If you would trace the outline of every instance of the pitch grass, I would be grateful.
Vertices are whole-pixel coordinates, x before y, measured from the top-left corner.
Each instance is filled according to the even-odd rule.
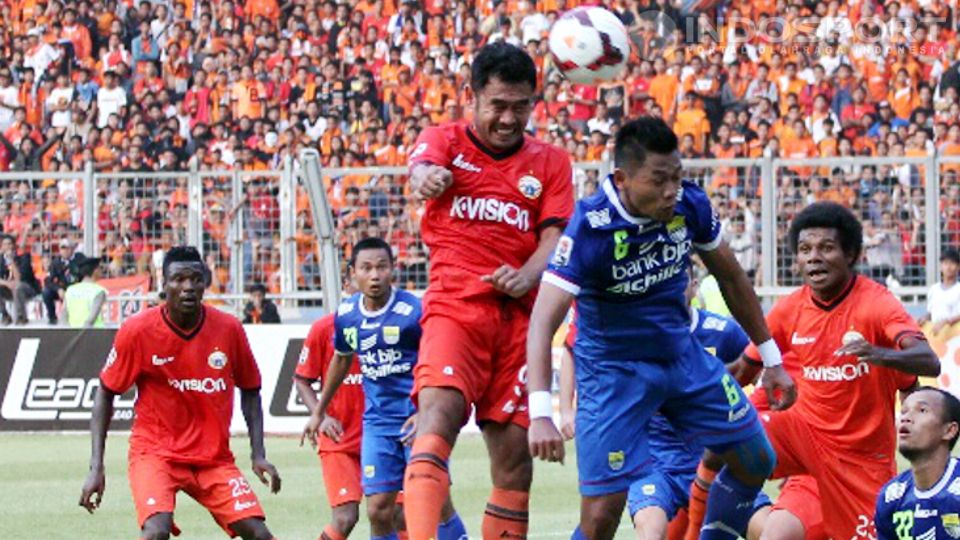
[[[136,539],[138,530],[126,475],[127,437],[111,434],[107,447],[107,487],[103,505],[93,517],[77,505],[89,458],[89,439],[88,435],[0,434],[0,537],[25,540],[70,539]],[[329,516],[318,459],[311,450],[300,448],[298,438],[270,437],[267,441],[268,458],[279,468],[283,482],[281,494],[273,495],[255,479],[249,469],[249,446],[246,438],[233,438],[232,443],[239,465],[250,481],[264,506],[271,529],[279,540],[315,540]],[[573,445],[568,443],[568,459],[565,465],[536,464],[530,513],[530,538],[568,538],[577,522],[579,503]],[[490,489],[489,462],[480,435],[463,435],[454,451],[452,465],[454,503],[473,538],[479,538],[483,509]],[[222,540],[225,536],[206,511],[186,495],[180,494],[175,518],[185,540]],[[369,537],[369,528],[361,507],[361,520],[351,537],[360,539]],[[625,517],[618,532],[617,539],[633,538],[629,520]],[[767,483],[767,490],[772,496],[776,490],[775,483]]]

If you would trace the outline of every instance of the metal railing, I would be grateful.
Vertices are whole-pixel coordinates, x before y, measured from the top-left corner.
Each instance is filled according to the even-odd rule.
[[[225,303],[227,308],[239,314],[251,284],[262,283],[287,306],[320,302],[324,279],[313,211],[299,161],[288,157],[278,170],[250,170],[95,173],[91,167],[75,173],[0,173],[0,220],[26,206],[37,216],[14,233],[24,236],[41,272],[62,236],[75,239],[83,251],[108,257],[107,274],[120,276],[149,271],[156,291],[157,252],[182,241],[201,248],[215,278],[209,296]],[[863,219],[868,242],[861,271],[886,280],[895,292],[918,300],[928,286],[937,281],[940,246],[960,244],[960,157],[932,156],[923,157],[786,159],[780,158],[684,160],[685,176],[706,188],[724,224],[726,238],[754,280],[759,296],[767,298],[783,295],[799,283],[788,246],[788,233],[793,214],[812,200],[848,196],[848,205]],[[348,259],[351,244],[372,233],[386,238],[396,251],[402,285],[418,289],[427,283],[426,251],[419,238],[419,215],[406,183],[406,167],[321,169],[322,185],[333,211],[334,233],[341,265]],[[575,163],[574,178],[577,198],[592,194],[611,167],[607,162]]]

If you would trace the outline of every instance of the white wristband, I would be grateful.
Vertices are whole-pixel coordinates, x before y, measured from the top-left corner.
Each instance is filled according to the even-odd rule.
[[[534,391],[529,394],[528,399],[528,411],[530,419],[543,418],[553,418],[553,408],[551,391]]]
[[[783,364],[781,352],[773,339],[770,339],[757,346],[764,368],[770,368],[779,366]]]

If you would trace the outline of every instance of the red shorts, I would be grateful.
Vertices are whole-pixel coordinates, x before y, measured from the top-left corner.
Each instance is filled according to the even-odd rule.
[[[789,477],[782,487],[776,502],[772,510],[785,510],[796,516],[805,528],[805,540],[827,540],[823,526],[823,517],[819,492],[816,480],[810,476],[803,475]]]
[[[359,503],[362,499],[361,476],[361,463],[359,455],[345,452],[320,452],[321,467],[328,500],[331,508],[350,503]]]
[[[256,495],[243,475],[233,463],[197,466],[189,464],[174,463],[160,457],[142,455],[129,457],[128,473],[131,490],[137,512],[138,523],[141,529],[147,519],[156,513],[174,513],[177,491],[184,491],[209,511],[221,528],[231,536],[235,536],[229,525],[247,518],[264,518],[263,510]]]
[[[526,398],[526,338],[530,311],[523,302],[503,297],[486,296],[465,300],[452,297],[443,293],[428,292],[424,299],[424,315],[421,321],[423,332],[418,361],[415,370],[415,386],[412,397],[416,403],[418,391],[426,387],[442,387],[455,388],[463,394],[468,405],[462,422],[469,419],[469,405],[475,405],[477,422],[513,423],[525,428],[529,426]]]
[[[791,410],[779,412],[766,412],[761,414],[769,438],[777,454],[777,465],[772,477],[776,478],[809,475],[815,480],[819,490],[823,527],[822,531],[825,536],[839,539],[876,538],[876,533],[872,519],[875,511],[876,495],[885,483],[895,475],[895,463],[892,458],[880,461],[872,460],[855,453],[839,451],[828,443],[828,436],[816,430],[802,417]],[[795,506],[790,512],[805,513],[799,507]],[[784,503],[778,502],[778,507],[785,507]],[[796,513],[803,521],[804,517]]]

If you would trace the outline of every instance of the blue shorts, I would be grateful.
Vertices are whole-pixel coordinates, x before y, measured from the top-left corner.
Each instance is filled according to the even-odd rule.
[[[685,354],[671,363],[577,359],[575,364],[578,405],[576,421],[578,469],[581,495],[596,496],[627,491],[634,482],[649,474],[653,467],[646,430],[650,418],[659,410],[670,422],[682,439],[721,453],[732,445],[745,441],[763,431],[755,410],[740,387],[727,372],[722,362],[708,353],[695,340]]]
[[[399,435],[384,435],[372,434],[365,432],[362,437],[361,452],[362,488],[365,496],[391,492],[400,492],[403,488],[403,484],[405,468],[410,455],[410,448],[401,444]]]

